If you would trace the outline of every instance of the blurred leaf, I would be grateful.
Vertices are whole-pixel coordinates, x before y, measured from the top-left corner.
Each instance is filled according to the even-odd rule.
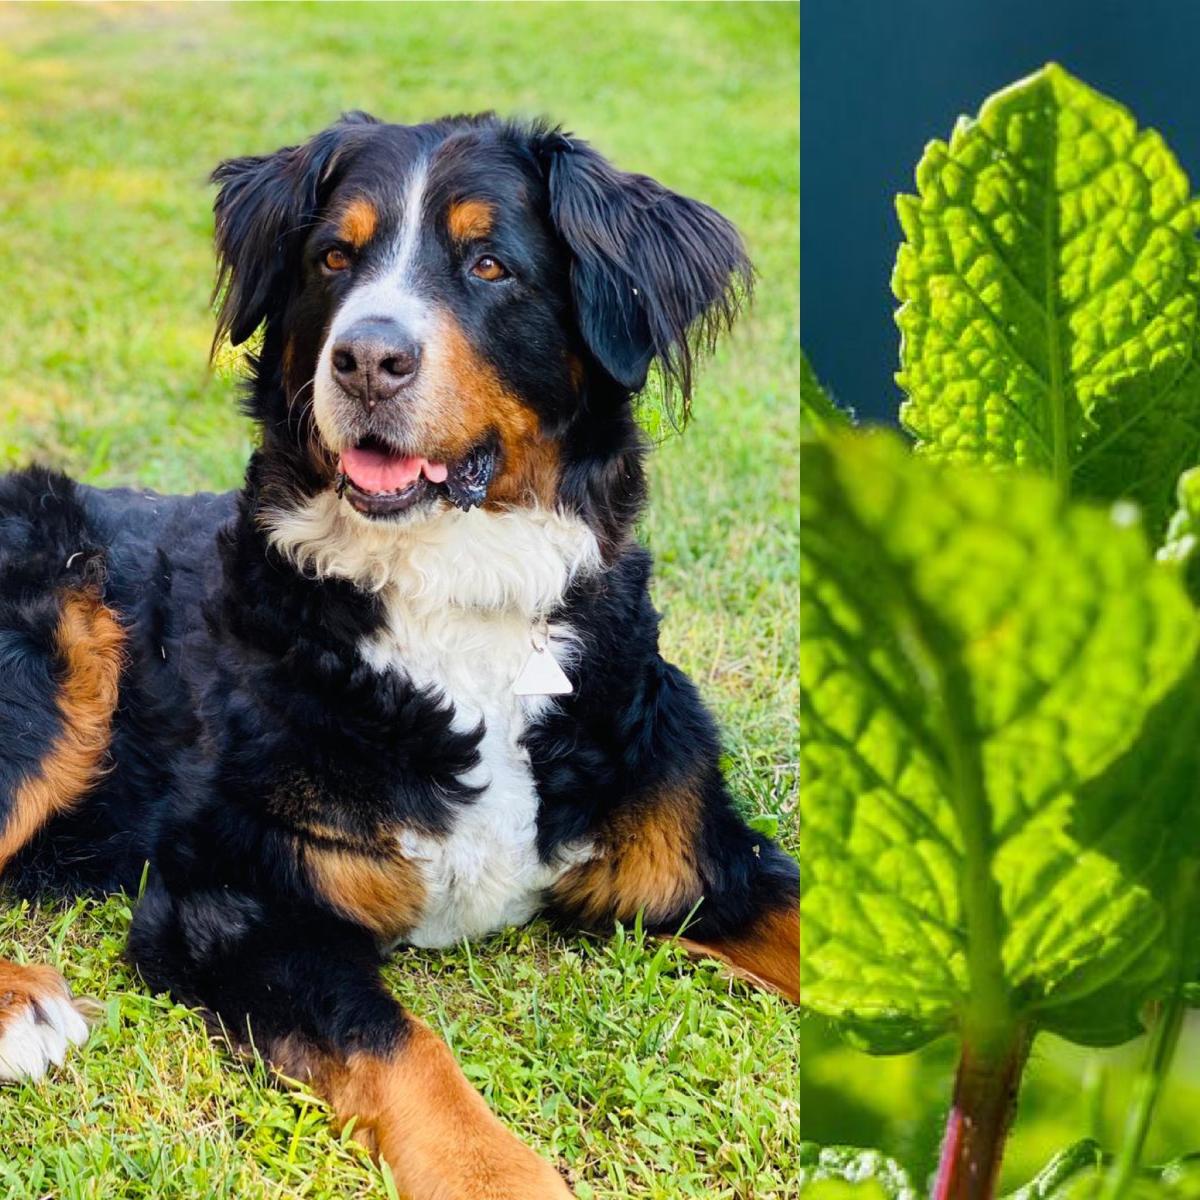
[[[1097,1171],[1102,1161],[1102,1153],[1098,1143],[1089,1138],[1080,1141],[1056,1154],[1031,1182],[1009,1194],[1006,1200],[1048,1200],[1060,1194],[1064,1185],[1084,1171]]]
[[[1162,1166],[1142,1169],[1123,1193],[1124,1200],[1200,1200],[1200,1156],[1187,1154]],[[1093,1165],[1083,1163],[1075,1170],[1067,1174],[1052,1189],[1026,1196],[1026,1188],[1013,1193],[1006,1200],[1098,1200],[1106,1194],[1110,1173],[1103,1166],[1098,1152]],[[1048,1172],[1057,1160],[1052,1160]]]
[[[854,1200],[861,1200],[873,1196],[880,1196],[890,1200],[917,1200],[917,1193],[903,1168],[878,1150],[844,1146],[819,1146],[813,1143],[801,1144],[800,1155],[799,1192],[807,1200],[833,1200],[841,1196],[852,1196]]]
[[[1192,1153],[1173,1160],[1162,1167],[1159,1178],[1164,1188],[1169,1189],[1171,1195],[1182,1200],[1197,1200],[1200,1196],[1200,1153]]]
[[[1052,483],[1018,474],[939,469],[914,459],[891,437],[845,435],[802,449],[802,692],[805,846],[803,992],[808,1007],[837,1019],[847,1033],[875,1052],[906,1050],[967,1023],[982,1029],[1029,1021],[1091,1044],[1120,1040],[1139,1031],[1138,1008],[1168,969],[1167,920],[1151,876],[1166,828],[1145,829],[1125,803],[1104,809],[1105,820],[1077,821],[1077,795],[1134,744],[1146,714],[1188,667],[1198,639],[1194,613],[1173,574],[1153,565],[1140,533],[1087,506],[1064,506]]]
[[[1176,487],[1176,508],[1169,521],[1163,544],[1157,554],[1160,561],[1176,563],[1183,572],[1185,585],[1193,601],[1200,604],[1200,558],[1196,553],[1200,545],[1200,467],[1193,467],[1180,474]]]
[[[779,816],[772,814],[761,814],[747,819],[747,826],[767,837],[773,838],[777,836],[780,824]]]
[[[887,1191],[877,1180],[867,1179],[860,1182],[850,1182],[839,1179],[823,1179],[800,1185],[800,1194],[804,1200],[890,1200]]]

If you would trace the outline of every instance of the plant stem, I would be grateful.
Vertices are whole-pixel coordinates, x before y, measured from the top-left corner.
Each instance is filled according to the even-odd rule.
[[[1200,872],[1200,862],[1190,856],[1179,864],[1175,885],[1174,910],[1176,914],[1175,930],[1176,974],[1173,987],[1161,1009],[1151,1034],[1143,1064],[1135,1083],[1120,1152],[1106,1182],[1101,1200],[1118,1200],[1126,1194],[1140,1165],[1148,1132],[1177,1047],[1187,1006],[1182,987],[1186,977],[1187,947],[1189,940],[1189,917]]]
[[[1165,1002],[1150,1039],[1145,1061],[1136,1081],[1120,1152],[1106,1183],[1102,1200],[1117,1200],[1125,1194],[1140,1164],[1145,1142],[1169,1069],[1179,1037],[1186,1008],[1181,989],[1177,988]]]
[[[994,1195],[1005,1142],[1015,1114],[1018,1088],[1031,1041],[1027,1029],[1018,1028],[978,1045],[968,1038],[964,1043],[956,1078],[952,1107],[947,1122],[932,1200],[989,1200]]]

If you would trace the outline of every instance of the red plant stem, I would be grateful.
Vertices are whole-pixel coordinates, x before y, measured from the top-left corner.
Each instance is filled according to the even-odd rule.
[[[994,1196],[1006,1138],[1015,1115],[1018,1089],[1030,1042],[1024,1030],[1017,1030],[1008,1040],[981,1051],[964,1042],[956,1079],[952,1106],[947,1122],[932,1200],[990,1200]]]

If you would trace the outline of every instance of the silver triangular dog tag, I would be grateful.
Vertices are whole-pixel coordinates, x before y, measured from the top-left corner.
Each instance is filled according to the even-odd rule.
[[[527,696],[554,695],[565,695],[573,693],[573,685],[559,664],[548,644],[540,646],[535,645],[513,686],[513,692],[517,695]]]

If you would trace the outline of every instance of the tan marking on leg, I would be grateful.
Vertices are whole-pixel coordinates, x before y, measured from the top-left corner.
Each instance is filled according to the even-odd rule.
[[[447,224],[451,236],[455,241],[463,242],[485,238],[490,234],[494,223],[494,207],[490,202],[479,199],[469,199],[452,203],[449,208],[447,216]]]
[[[361,851],[353,847],[310,845],[304,848],[304,858],[313,884],[331,906],[352,920],[374,932],[382,940],[390,943],[417,924],[423,910],[425,897],[424,886],[416,869],[406,860]]]
[[[702,798],[693,784],[663,788],[618,810],[600,836],[601,850],[595,858],[570,870],[553,887],[555,898],[586,921],[629,920],[643,907],[649,921],[661,920],[690,907],[699,899],[703,887],[694,861]]]
[[[278,1071],[309,1083],[330,1101],[339,1125],[356,1117],[355,1133],[388,1162],[400,1193],[412,1200],[563,1200],[572,1194],[555,1170],[514,1136],[496,1118],[462,1072],[446,1044],[423,1023],[410,1019],[407,1033],[396,1053],[386,1057],[357,1052],[345,1057],[321,1053],[286,1038],[269,1055]]]
[[[111,718],[117,702],[124,633],[115,615],[89,590],[67,592],[56,632],[56,647],[65,672],[55,701],[63,724],[37,774],[23,781],[14,792],[10,812],[0,834],[0,869],[51,817],[75,804],[101,775],[111,733]]]
[[[759,986],[776,992],[795,1003],[799,1003],[799,908],[769,911],[740,937],[709,941],[696,941],[686,938],[679,939],[681,945],[691,953],[714,957],[724,962],[732,974]]]
[[[374,205],[365,198],[357,197],[349,202],[341,214],[337,228],[338,236],[344,241],[356,249],[361,249],[375,234],[378,224],[378,212]]]

